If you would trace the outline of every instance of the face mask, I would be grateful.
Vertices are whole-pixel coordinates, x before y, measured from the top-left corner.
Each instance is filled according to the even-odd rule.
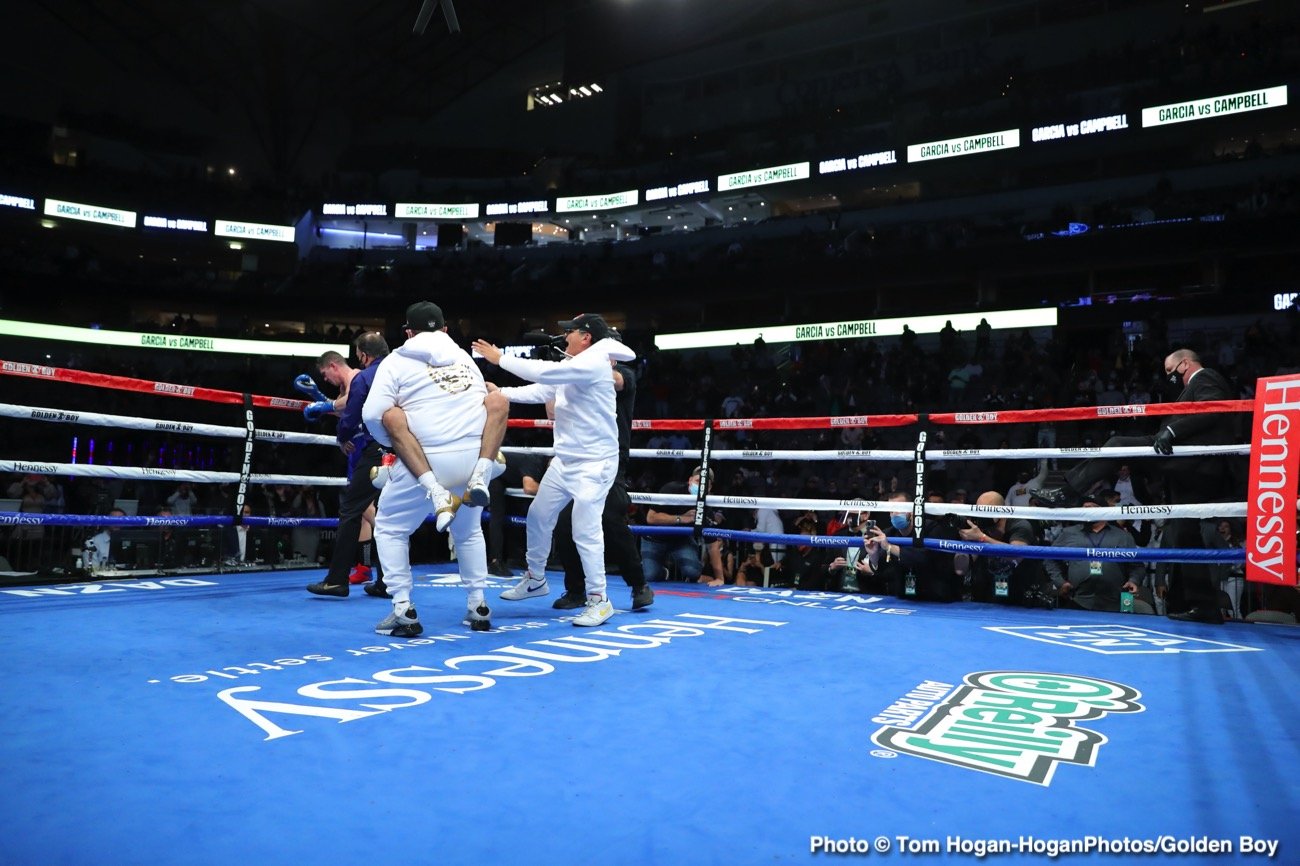
[[[910,521],[908,517],[902,514],[893,514],[891,517],[891,524],[898,532],[903,532],[907,531],[910,525]]]
[[[698,495],[699,489],[698,483],[692,482],[688,484],[689,493],[692,495]]]
[[[1182,390],[1183,384],[1182,374],[1178,372],[1177,367],[1166,375],[1166,379],[1170,388]]]

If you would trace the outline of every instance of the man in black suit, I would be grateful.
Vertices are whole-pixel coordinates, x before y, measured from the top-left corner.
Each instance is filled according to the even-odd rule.
[[[1231,459],[1219,457],[1143,460],[1149,470],[1165,477],[1171,501],[1181,503],[1199,503],[1242,498],[1244,491],[1232,491]],[[1154,436],[1118,436],[1107,439],[1106,447],[1152,446],[1156,453],[1165,457],[1172,455],[1174,445],[1230,444],[1237,441],[1236,425],[1230,413],[1203,413],[1171,417]],[[1182,387],[1176,402],[1203,402],[1235,399],[1231,386],[1219,372],[1203,367],[1197,353],[1182,348],[1165,357],[1164,371],[1172,387]],[[1068,471],[1063,486],[1032,491],[1033,499],[1053,507],[1071,507],[1081,504],[1083,495],[1102,479],[1112,480],[1126,458],[1103,457],[1086,460]],[[1222,617],[1208,564],[1197,563],[1174,566],[1182,578],[1188,612],[1170,614],[1170,618],[1199,622],[1222,623]],[[1204,547],[1198,519],[1182,518],[1168,521],[1163,547],[1194,548]]]

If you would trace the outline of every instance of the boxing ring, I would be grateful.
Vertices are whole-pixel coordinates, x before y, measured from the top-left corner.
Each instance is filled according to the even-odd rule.
[[[866,594],[657,582],[654,607],[630,613],[615,580],[610,589],[619,613],[597,630],[575,630],[546,597],[510,604],[494,598],[514,580],[490,578],[494,630],[475,633],[459,625],[465,599],[451,562],[414,570],[423,636],[392,641],[370,631],[385,605],[357,592],[345,600],[308,596],[302,587],[324,571],[221,571],[0,587],[0,667],[9,695],[0,712],[6,785],[0,810],[0,863],[364,863],[379,858],[442,863],[789,863],[836,856],[907,860],[1134,858],[1148,852],[1173,863],[1297,857],[1300,741],[1292,732],[1300,697],[1288,687],[1300,674],[1300,631],[1282,625],[1178,623],[1155,617],[958,602],[937,604]],[[943,425],[945,416],[857,416],[850,419],[725,419],[753,430],[887,424],[918,427],[917,448],[886,452],[728,451],[709,448],[710,425],[697,421],[637,421],[637,430],[678,429],[701,433],[699,450],[633,449],[637,458],[725,460],[994,460],[993,449],[926,452],[922,420]],[[844,546],[845,538],[764,535],[703,527],[702,509],[772,507],[978,515],[971,505],[713,496],[679,498],[637,492],[635,501],[697,507],[697,526],[672,531],[733,539]],[[45,417],[51,407],[5,406],[6,421],[116,425],[121,419]],[[249,443],[290,441],[250,421],[217,434]],[[0,514],[3,528],[20,519],[105,525],[104,516]],[[1226,516],[1241,503],[1174,507],[1177,514]],[[1054,519],[1119,515],[1099,509],[1039,509]],[[1077,456],[1059,449],[1019,449],[1016,458]],[[248,458],[229,484],[261,483]],[[1155,552],[1166,559],[1234,553],[1199,550]],[[43,471],[1,453],[3,471]],[[231,412],[251,418],[252,395],[238,395]],[[84,473],[85,464],[50,464],[49,475]],[[962,541],[962,552],[996,553]],[[331,436],[293,442],[333,445]]]

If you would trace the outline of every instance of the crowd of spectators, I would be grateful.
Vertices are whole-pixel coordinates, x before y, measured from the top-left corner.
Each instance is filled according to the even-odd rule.
[[[1248,399],[1257,377],[1300,370],[1300,310],[1238,330],[1218,330],[1214,321],[1172,335],[1158,308],[1131,333],[1042,329],[996,333],[984,326],[963,334],[950,327],[921,338],[907,330],[899,339],[769,345],[762,342],[703,353],[664,352],[640,345],[637,417],[715,419],[863,415],[961,410],[995,411],[1070,406],[1141,404],[1171,398],[1161,390],[1161,360],[1174,346],[1193,346]],[[229,514],[233,509],[234,485],[12,475],[0,480],[0,488],[25,512],[101,514],[126,499],[139,514]],[[836,461],[717,461],[715,494],[790,499],[860,499],[878,501],[913,490],[911,463],[845,459]],[[238,440],[188,440],[183,435],[86,428],[51,430],[35,422],[8,425],[16,457],[68,462],[71,444],[85,463],[97,441],[96,463],[236,471],[243,452]],[[186,355],[141,355],[128,363],[109,363],[103,353],[88,352],[69,365],[140,378],[229,387],[236,383],[267,393],[285,393],[297,365],[263,358],[255,365],[219,369]],[[1099,445],[1113,434],[1143,427],[1140,418],[1078,423],[943,427],[932,430],[930,449]],[[916,429],[854,426],[802,431],[758,431],[728,427],[715,430],[713,449],[808,450],[910,449],[915,443]],[[989,491],[1015,502],[1015,488],[1049,467],[1032,460],[932,461],[926,489],[938,502],[967,503]],[[14,403],[147,416],[171,414],[152,396],[9,378]],[[328,516],[336,512],[336,488],[266,485],[253,488],[252,514],[282,516]],[[836,562],[808,554],[776,568],[768,579],[821,588],[880,590],[888,587]],[[253,471],[329,474],[342,469],[342,455],[323,460],[315,447],[258,443]],[[856,530],[856,514],[791,507],[767,515],[768,527],[815,534]],[[746,583],[757,581],[758,560],[747,546],[732,543],[703,561],[705,580]],[[654,493],[685,476],[692,459],[634,461],[630,489]],[[187,419],[237,425],[238,408],[183,400],[171,408]],[[635,434],[633,448],[690,450],[699,444],[690,434],[649,431]],[[1126,475],[1110,482],[1130,501],[1154,505],[1164,495],[1158,483],[1136,487]],[[750,529],[759,516],[741,509],[711,510],[710,524]],[[295,415],[259,410],[259,423],[282,429],[310,429]],[[1226,519],[1209,543],[1240,544],[1242,526]],[[1016,588],[1022,598],[1053,599],[1051,587],[1041,579]],[[1260,605],[1238,583],[1229,599],[1239,615]],[[506,444],[545,444],[543,432],[516,430]],[[286,538],[284,547],[315,557],[318,551],[304,538]],[[1036,540],[1048,544],[1060,529],[1049,524],[1036,530]],[[978,596],[979,588],[967,581],[951,597]],[[1148,523],[1142,543],[1159,544],[1159,533]],[[1154,570],[1143,588],[1154,603]],[[959,577],[977,578],[979,570],[968,565]],[[884,512],[872,516],[884,527],[891,516]],[[645,508],[636,508],[630,519],[644,521]]]

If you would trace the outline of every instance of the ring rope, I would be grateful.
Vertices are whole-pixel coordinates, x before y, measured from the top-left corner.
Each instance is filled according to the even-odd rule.
[[[0,471],[24,474],[80,476],[137,480],[162,479],[181,481],[221,483],[234,483],[239,481],[241,474],[237,472],[218,472],[147,467],[114,466],[7,460],[0,460]],[[340,477],[289,475],[269,475],[252,474],[249,479],[251,483],[262,484],[317,485],[324,486],[346,486],[348,479]]]
[[[1254,403],[1250,400],[1178,402],[1036,409],[931,413],[927,417],[931,423],[943,425],[967,425],[1021,423],[1033,423],[1051,421],[1113,420],[1137,417],[1216,413],[1249,413],[1254,411]]]
[[[922,539],[925,548],[951,554],[973,554],[1003,557],[1056,560],[1096,560],[1103,559],[1136,562],[1204,562],[1227,563],[1245,562],[1245,551],[1239,548],[1211,549],[1185,548],[1079,548],[1032,545],[989,544],[941,539]],[[858,546],[860,537],[849,535],[844,536],[773,534],[750,531],[707,528],[702,531],[706,538],[725,540],[833,548]],[[690,536],[691,527],[666,526],[662,527],[632,526],[633,533],[648,536]],[[888,538],[889,543],[900,546],[914,545],[914,540],[910,537]]]
[[[756,461],[771,460],[798,460],[821,461],[852,460],[906,460],[912,457],[913,451],[880,449],[858,450],[819,451],[793,450],[714,450],[710,452],[711,459]],[[629,449],[630,457],[653,459],[701,459],[703,449]],[[530,454],[544,456],[554,456],[554,448],[546,447],[503,446],[500,450],[507,454]]]
[[[1250,400],[1225,401],[1180,402],[1038,409],[932,413],[925,416],[926,421],[942,425],[971,425],[1036,423],[1053,421],[1116,420],[1158,416],[1221,413],[1251,413],[1255,406]],[[724,418],[713,421],[716,430],[811,430],[863,427],[875,428],[912,426],[922,420],[919,414],[868,415],[764,418]],[[706,423],[704,419],[640,419],[632,421],[632,430],[700,431]],[[548,419],[511,419],[507,422],[510,428],[551,429],[554,422]]]
[[[1022,545],[1001,545],[939,539],[922,539],[925,548],[953,554],[963,553],[1018,558],[1062,560],[1091,560],[1104,559],[1137,562],[1200,562],[1233,563],[1244,561],[1245,553],[1242,549],[1124,548],[1075,548]],[[0,526],[50,526],[186,528],[221,527],[234,525],[234,518],[230,516],[111,517],[107,516],[0,512]],[[701,531],[706,539],[756,542],[833,548],[854,546],[859,542],[856,536],[807,536],[709,528]],[[338,524],[337,518],[296,518],[244,517],[245,525],[256,527],[332,527]],[[631,526],[631,530],[637,535],[690,537],[693,533],[693,526]],[[912,544],[913,538],[888,538],[889,543],[897,545]],[[432,513],[425,520],[434,520]]]
[[[1145,520],[1160,518],[1218,518],[1246,516],[1247,502],[1223,502],[1156,505],[1151,506],[1133,505],[1057,508],[1033,506],[983,506],[967,504],[937,503],[925,503],[925,513],[933,515],[955,515],[973,517],[1019,517],[1055,521],[1112,520],[1122,519]]]
[[[717,419],[712,422],[716,430],[812,430],[863,427],[881,428],[910,426],[921,420],[918,414],[892,414],[887,415],[822,416],[742,419],[738,418]],[[632,430],[689,431],[702,431],[706,423],[704,419],[635,419],[631,424]],[[512,418],[507,422],[510,428],[551,429],[555,423],[548,419],[523,419]]]
[[[1082,458],[1098,456],[1111,457],[1143,457],[1166,456],[1177,457],[1239,455],[1249,454],[1252,446],[1248,443],[1217,445],[1191,445],[1175,446],[1172,455],[1157,455],[1151,446],[1074,447],[1062,448],[955,449],[926,451],[926,458],[931,461],[946,460],[1006,459],[1039,458]]]
[[[171,433],[179,433],[226,438],[244,438],[247,431],[243,428],[208,424],[180,422],[87,412],[69,411],[0,403],[0,417],[4,417],[51,422],[89,425]],[[254,432],[257,440],[337,446],[337,438],[325,435],[273,430],[258,429]]]
[[[193,386],[187,386],[49,366],[9,361],[0,361],[0,375],[7,375],[71,383],[111,389],[185,398],[217,403],[243,405],[244,395],[239,392]],[[255,407],[300,411],[308,405],[306,401],[289,398],[253,395],[252,402]]]

